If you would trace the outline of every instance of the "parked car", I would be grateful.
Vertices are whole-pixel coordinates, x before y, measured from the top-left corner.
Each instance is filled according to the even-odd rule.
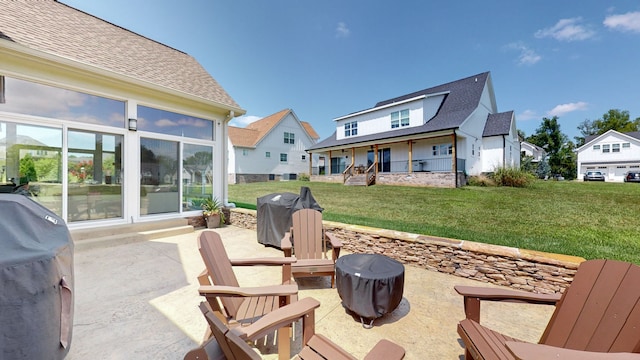
[[[635,170],[637,171],[630,171],[625,174],[624,178],[624,182],[636,182],[640,183],[640,170]]]
[[[583,180],[586,181],[605,181],[605,176],[602,172],[598,171],[587,171],[584,176]]]

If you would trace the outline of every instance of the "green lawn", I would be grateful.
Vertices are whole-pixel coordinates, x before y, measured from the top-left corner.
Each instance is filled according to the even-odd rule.
[[[327,220],[430,235],[578,256],[589,259],[598,258],[618,259],[640,264],[640,184],[620,183],[538,181],[532,188],[486,187],[466,187],[455,189],[424,188],[375,185],[370,187],[350,187],[337,184],[295,181],[229,185],[229,200],[241,206],[248,204],[255,208],[257,198],[271,193],[284,192],[299,193],[301,186],[308,186],[316,200],[324,209],[323,218]]]

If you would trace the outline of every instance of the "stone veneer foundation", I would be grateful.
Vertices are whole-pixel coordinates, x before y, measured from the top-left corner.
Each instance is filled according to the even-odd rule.
[[[585,260],[579,257],[520,249],[461,240],[457,240],[340,223],[328,221],[324,221],[326,230],[337,235],[343,241],[343,249],[352,253],[373,253],[384,254],[405,264],[430,270],[537,293],[556,293],[564,291],[570,284],[579,264]],[[256,230],[256,210],[235,208],[231,210],[231,225]]]

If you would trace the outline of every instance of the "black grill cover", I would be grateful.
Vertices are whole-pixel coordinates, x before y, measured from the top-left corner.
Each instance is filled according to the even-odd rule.
[[[0,194],[0,359],[63,359],[68,352],[71,339],[73,320],[73,243],[66,225],[62,219],[52,212],[26,196],[14,194]]]
[[[300,195],[288,192],[282,193],[275,193],[264,196],[257,199],[257,234],[259,243],[276,247],[281,249],[281,241],[285,233],[290,230],[292,223],[292,214],[298,210],[308,208],[323,211],[312,195],[309,187],[301,187]]]

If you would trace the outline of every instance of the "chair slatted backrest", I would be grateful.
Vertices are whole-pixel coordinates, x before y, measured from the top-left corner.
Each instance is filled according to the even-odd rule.
[[[239,285],[230,261],[219,234],[213,231],[203,231],[198,238],[198,244],[199,250],[206,267],[209,276],[213,282],[213,285],[238,287]],[[221,297],[219,299],[226,311],[228,316],[235,319],[242,303],[244,299],[237,297]]]
[[[633,264],[611,260],[590,260],[581,264],[571,284],[556,307],[555,311],[539,343],[570,349],[600,352],[640,352],[640,267]]]
[[[227,360],[233,360],[237,359],[233,356],[233,353],[226,340],[226,334],[228,331],[228,329],[223,322],[216,317],[211,310],[206,302],[202,302],[200,305],[200,309],[208,323],[212,333],[216,340],[220,348],[225,356]]]
[[[322,217],[322,213],[313,209],[302,209],[293,213],[292,218],[292,236],[293,240],[294,254],[297,259],[321,259],[326,258],[326,244],[324,240]]]

